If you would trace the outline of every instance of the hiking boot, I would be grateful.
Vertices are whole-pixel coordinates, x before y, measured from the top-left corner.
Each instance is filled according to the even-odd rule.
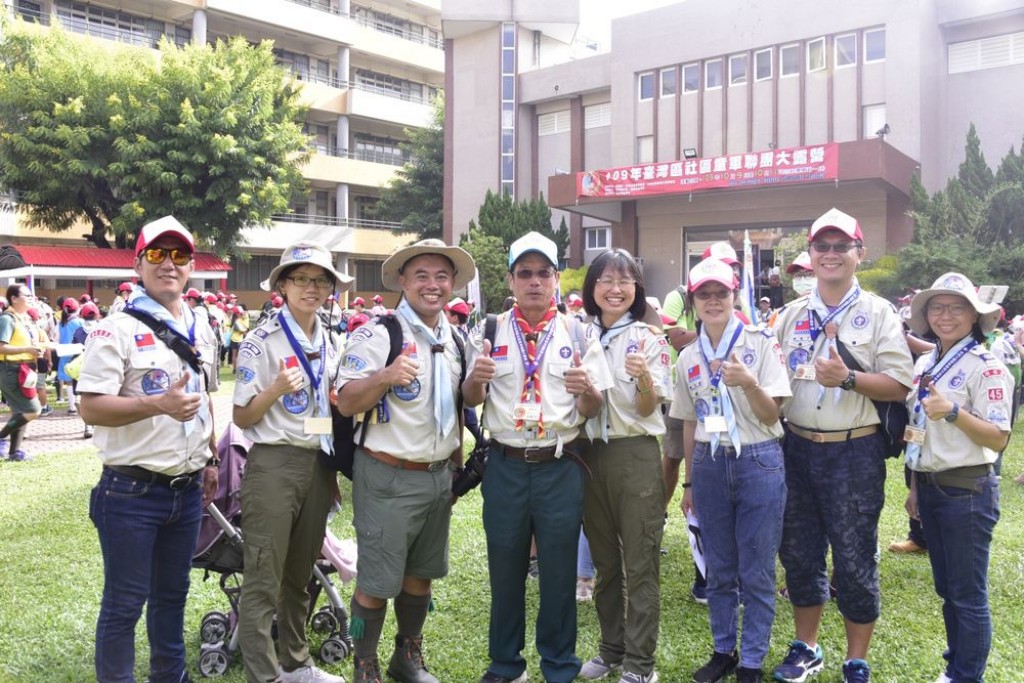
[[[645,675],[634,672],[624,672],[620,678],[618,683],[658,683],[658,675],[653,669],[649,674]]]
[[[528,675],[526,671],[516,678],[512,679],[488,671],[487,670],[478,683],[527,683],[528,679]]]
[[[763,683],[763,672],[759,667],[758,669],[743,667],[736,668],[736,683]]]
[[[919,545],[912,540],[908,539],[903,541],[891,543],[887,549],[891,552],[901,554],[916,554],[927,553],[927,549]]]
[[[314,666],[304,666],[298,668],[291,672],[287,672],[282,669],[279,670],[279,676],[278,680],[282,683],[346,683],[345,678],[341,676],[334,675],[324,671]]]
[[[596,680],[604,678],[621,669],[622,665],[620,661],[613,663],[605,661],[599,654],[583,664],[579,676],[585,679],[592,680]]]
[[[867,662],[861,659],[853,659],[843,664],[843,679],[844,683],[870,683],[870,667]]]
[[[823,652],[818,644],[813,649],[803,642],[798,640],[793,640],[790,644],[790,648],[784,660],[774,670],[773,676],[775,680],[784,683],[803,683],[811,676],[823,670]]]
[[[353,683],[383,683],[379,665],[379,661],[376,657],[372,658],[364,659],[354,656],[354,666]]]
[[[388,666],[387,675],[400,683],[439,683],[438,679],[428,672],[422,656],[422,635],[414,636],[395,636],[396,647]]]
[[[592,601],[594,592],[594,579],[589,579],[580,577],[577,581],[576,588],[576,598],[577,602],[583,602]]]
[[[708,662],[694,673],[692,679],[696,683],[717,683],[724,680],[738,665],[738,656],[735,651],[729,654],[714,652]]]

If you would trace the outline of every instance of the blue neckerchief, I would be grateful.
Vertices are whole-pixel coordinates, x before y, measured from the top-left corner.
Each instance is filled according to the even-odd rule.
[[[435,420],[441,436],[445,438],[455,425],[456,421],[455,403],[451,386],[450,370],[443,351],[451,336],[451,327],[444,315],[439,316],[438,335],[426,325],[404,297],[396,309],[414,330],[426,337],[432,348],[430,354],[433,371],[432,379]],[[434,352],[435,348],[441,348],[440,352]]]
[[[817,347],[812,354],[812,360],[817,357],[828,358],[830,354],[830,350],[835,344],[835,340],[821,335],[826,325],[831,322],[835,324],[837,329],[841,326],[846,313],[859,299],[861,292],[858,282],[855,277],[852,286],[844,296],[839,305],[831,309],[821,299],[816,286],[809,296],[807,310],[811,340]],[[843,392],[841,388],[835,387],[833,391],[833,403],[838,403]],[[819,408],[824,397],[826,390],[824,386],[819,385],[818,399],[817,403]],[[825,341],[818,347],[816,343],[820,336]]]
[[[940,350],[937,346],[931,355],[931,366],[924,372],[918,382],[924,384],[924,377],[930,377],[931,385],[935,384],[955,366],[962,357],[968,353],[976,346],[977,342],[972,336],[968,335],[951,348],[945,355],[945,359],[941,366],[934,370],[939,363],[938,355]],[[925,429],[927,418],[920,402],[930,394],[930,385],[920,387],[916,395],[911,419],[914,426],[921,429]],[[919,461],[921,448],[918,444],[908,443],[905,452],[905,462],[911,469],[915,469]]]
[[[602,328],[599,317],[591,324],[599,335],[599,339],[605,351],[607,357],[613,340],[628,330],[632,325],[634,321],[632,314],[627,311],[612,327]],[[592,442],[597,436],[607,443],[608,437],[609,390],[603,390],[604,399],[599,415],[589,419],[585,425],[585,431]]]
[[[740,437],[733,407],[727,386],[719,389],[722,372],[721,364],[713,373],[711,366],[712,360],[726,361],[743,329],[741,322],[735,315],[731,315],[717,347],[713,349],[704,324],[701,328],[699,338],[699,348],[702,359],[708,371],[712,390],[712,410],[717,416],[720,400],[721,406],[721,414],[725,417],[731,441],[738,457],[741,451]],[[719,432],[710,433],[710,446],[712,458],[720,442]]]
[[[314,415],[318,417],[329,417],[330,413],[328,392],[321,389],[326,363],[326,339],[318,315],[314,315],[313,342],[306,337],[305,333],[297,323],[286,304],[281,309],[278,315],[279,321],[291,348],[310,381],[315,406]],[[327,454],[333,454],[333,438],[327,434],[320,434],[321,447]],[[309,356],[318,355],[310,361]],[[320,351],[315,351],[318,342]]]

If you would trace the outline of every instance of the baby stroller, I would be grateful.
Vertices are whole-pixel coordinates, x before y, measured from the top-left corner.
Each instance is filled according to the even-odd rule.
[[[217,444],[220,461],[218,491],[214,500],[204,512],[192,567],[205,570],[207,579],[211,573],[220,574],[219,585],[229,604],[228,612],[212,611],[203,616],[200,627],[201,647],[199,669],[204,678],[224,675],[238,649],[238,608],[242,585],[244,531],[240,530],[240,494],[246,459],[251,443],[234,424],[230,424]],[[340,542],[328,528],[319,560],[314,565],[312,578],[308,587],[310,602],[307,624],[315,631],[329,634],[318,650],[319,659],[327,663],[339,663],[352,652],[352,643],[348,629],[348,615],[342,599],[328,575],[336,571],[345,584],[355,576],[355,544],[350,541]],[[326,594],[327,603],[317,610],[316,606],[320,593]]]

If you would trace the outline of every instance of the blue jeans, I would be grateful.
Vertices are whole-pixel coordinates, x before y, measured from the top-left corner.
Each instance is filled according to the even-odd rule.
[[[710,622],[716,652],[729,653],[736,649],[739,606],[739,590],[742,585],[744,607],[742,640],[740,650],[740,666],[759,669],[767,655],[775,609],[775,559],[780,546],[787,493],[782,451],[777,440],[743,445],[738,458],[734,448],[720,446],[712,458],[709,443],[697,442],[692,459],[693,499],[704,542],[707,571],[707,594]]]
[[[104,468],[99,482],[91,493],[89,517],[97,528],[104,564],[104,590],[96,629],[95,666],[97,679],[102,683],[134,682],[135,648],[135,628],[145,604],[147,630],[150,652],[149,679],[152,683],[177,683],[185,677],[185,648],[183,640],[184,609],[189,587],[189,572],[201,520],[201,479],[181,490],[174,490],[163,484],[147,484]]]
[[[993,529],[1000,516],[998,479],[995,475],[979,479],[976,490],[932,485],[918,478],[918,507],[927,542],[936,592],[943,600],[943,611],[948,649],[944,656],[948,662],[946,673],[955,683],[982,682],[992,639],[991,613],[988,600],[987,577]]]
[[[588,540],[582,529],[581,529],[578,542],[577,569],[577,578],[593,579],[595,576],[595,570]]]

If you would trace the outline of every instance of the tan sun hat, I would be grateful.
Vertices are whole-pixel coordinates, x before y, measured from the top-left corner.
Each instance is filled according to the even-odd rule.
[[[261,283],[261,287],[264,291],[268,291],[277,284],[278,279],[283,270],[291,266],[296,266],[306,264],[316,265],[324,269],[328,275],[334,277],[336,281],[335,290],[341,292],[349,290],[353,284],[354,278],[335,269],[330,251],[324,245],[311,241],[301,241],[288,246],[281,255],[280,262],[270,273],[267,279]]]
[[[463,288],[474,278],[476,271],[475,262],[469,253],[458,247],[445,244],[441,239],[426,239],[396,250],[382,265],[382,280],[384,287],[391,291],[402,291],[399,278],[406,263],[415,257],[426,254],[436,254],[448,258],[452,263],[454,268],[453,289],[458,290]]]
[[[923,335],[929,332],[929,326],[925,309],[930,299],[936,295],[947,294],[962,296],[970,303],[979,316],[978,322],[982,332],[987,335],[996,327],[1001,315],[999,304],[982,302],[978,297],[975,286],[966,276],[955,272],[949,272],[940,276],[929,289],[920,291],[914,298],[910,306],[910,317],[908,324],[915,333]]]

